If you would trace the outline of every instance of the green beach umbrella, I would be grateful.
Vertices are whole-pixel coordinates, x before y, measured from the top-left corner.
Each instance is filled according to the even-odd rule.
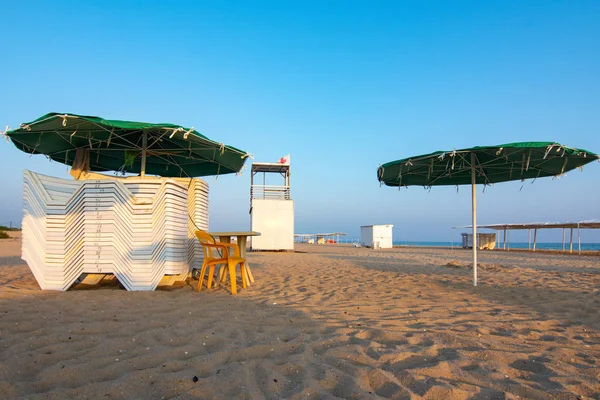
[[[57,113],[49,113],[31,122],[22,124],[18,129],[6,131],[7,135],[18,149],[31,154],[43,154],[56,161],[73,166],[79,150],[79,158],[85,150],[85,158],[89,163],[89,169],[96,172],[115,171],[145,175],[146,173],[166,177],[193,177],[234,173],[241,170],[249,154],[236,148],[213,141],[193,129],[166,123],[151,123],[115,120],[107,120],[99,117]]]
[[[473,268],[473,285],[477,286],[477,245],[476,222],[476,184],[485,185],[508,181],[513,181],[560,175],[575,168],[580,168],[584,165],[600,158],[597,154],[581,149],[572,148],[553,142],[520,142],[494,146],[484,146],[448,151],[438,151],[433,153],[406,158],[381,165],[377,172],[378,180],[388,186],[419,186],[428,187],[444,185],[472,185]]]

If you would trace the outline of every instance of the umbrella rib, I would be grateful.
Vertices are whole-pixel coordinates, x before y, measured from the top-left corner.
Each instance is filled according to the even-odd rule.
[[[152,148],[155,145],[160,141],[161,141],[164,136],[169,132],[165,130],[165,132],[164,132],[158,136],[154,142],[147,146],[148,149]]]
[[[95,167],[96,169],[109,170],[109,169],[99,164],[93,164],[91,160],[92,158],[90,155],[90,167]],[[104,155],[104,157],[110,158],[117,161],[117,162],[122,163],[124,160],[120,157],[116,157],[109,155]],[[119,170],[114,170],[117,171]]]
[[[124,134],[118,135],[119,138],[125,141],[141,150],[141,145],[140,147],[137,143],[133,143],[124,137],[126,136],[140,132],[144,131],[140,129],[136,129],[134,130],[124,130],[125,132]],[[110,130],[107,128],[93,121],[88,121],[90,122],[94,125],[103,130],[109,133],[113,132],[112,131],[112,126]]]
[[[185,173],[186,176],[190,177],[190,175],[184,170],[184,166],[194,164],[194,162],[191,162],[188,164],[181,163],[176,160],[172,155],[167,155],[166,158],[165,158],[161,156],[154,156],[156,157],[165,161],[166,161],[167,165],[174,165],[180,168],[180,171]],[[183,146],[180,150],[184,150]],[[220,165],[219,163],[215,162],[215,163]],[[162,147],[161,150],[163,150]],[[206,160],[209,161],[211,160]]]
[[[203,164],[207,162],[211,162],[217,165],[218,166],[230,169],[234,169],[222,163],[218,162],[215,160],[205,159],[205,157],[201,163],[196,162],[198,159],[194,160],[193,158],[189,163],[185,163],[177,162],[173,156],[169,155],[167,155],[168,158],[172,160],[173,161],[170,161],[162,157],[158,157],[166,161],[168,165],[174,165],[180,168],[181,171],[185,173],[186,176],[191,177],[186,171],[185,168],[187,166],[197,164]]]
[[[446,168],[443,170],[433,179],[428,182],[428,186],[432,186],[436,182],[441,179],[447,176],[451,175],[452,172],[451,172]],[[454,174],[459,174],[463,172],[468,168],[463,167],[458,169],[459,170],[454,170]],[[460,152],[461,155],[464,152]],[[456,153],[459,154],[459,152]],[[437,157],[439,156],[434,156]]]
[[[67,139],[63,136],[69,136],[69,138],[90,139],[86,136],[74,135],[66,132],[54,130],[45,132],[51,132],[56,133],[60,137],[65,140]],[[118,138],[124,141],[134,147],[141,149],[141,147],[124,137],[133,134],[139,132],[134,130],[133,132],[128,132],[124,134],[117,135]],[[107,140],[92,139],[100,145],[107,142]],[[67,141],[71,144],[71,139]],[[74,133],[77,133],[77,129],[76,129]],[[88,131],[89,134],[93,131]],[[114,137],[112,140],[114,144]]]
[[[167,153],[166,158],[159,155],[156,155],[157,158],[162,159],[165,161],[166,161],[167,165],[175,165],[180,167],[181,170],[181,168],[180,164],[170,155],[168,154]],[[165,150],[161,148],[160,148],[160,150]]]
[[[70,128],[74,126],[75,128],[75,133],[79,129],[81,125],[88,123],[99,128],[99,130],[111,133],[109,129],[93,121],[79,118],[79,121],[74,122],[70,126]],[[25,134],[29,134],[32,132],[38,132],[42,134],[46,132],[53,132],[57,134],[62,137],[62,135],[69,135],[69,136],[73,135],[66,132],[56,130],[47,130],[37,131],[35,130],[22,133]],[[131,131],[126,131],[126,134],[119,135],[119,137],[133,146],[138,146],[138,145],[126,139],[125,136],[136,133],[142,130],[133,130]],[[44,120],[45,121],[54,118],[62,118],[62,115],[57,115]],[[75,135],[75,137],[84,139],[88,139],[88,137],[83,137]],[[96,139],[97,142],[101,143],[106,142],[102,140]],[[92,132],[91,130],[88,130],[88,134]],[[79,117],[71,117],[73,118],[77,118]],[[39,121],[38,123],[44,121]]]

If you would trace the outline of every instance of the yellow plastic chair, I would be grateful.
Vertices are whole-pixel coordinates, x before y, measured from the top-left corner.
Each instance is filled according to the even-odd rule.
[[[241,275],[242,279],[242,287],[247,288],[245,269],[245,258],[240,257],[240,249],[236,244],[216,242],[211,235],[204,231],[198,230],[195,234],[202,246],[204,255],[203,264],[200,273],[197,292],[201,291],[207,266],[209,269],[207,288],[211,287],[216,265],[227,265],[229,272],[232,294],[237,294],[236,281],[236,265],[240,264]],[[233,249],[233,255],[230,254],[229,248]]]

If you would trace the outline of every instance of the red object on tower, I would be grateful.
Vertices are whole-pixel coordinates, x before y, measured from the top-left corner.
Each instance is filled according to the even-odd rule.
[[[282,164],[289,165],[290,163],[290,154],[289,154],[285,156],[280,158],[281,159],[277,162],[280,164]]]

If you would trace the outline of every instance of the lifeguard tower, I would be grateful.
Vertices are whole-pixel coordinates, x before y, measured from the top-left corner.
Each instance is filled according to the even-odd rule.
[[[288,156],[284,157],[277,163],[253,163],[251,169],[251,187],[250,191],[251,205],[250,209],[251,221],[251,230],[260,232],[261,236],[252,237],[251,250],[294,250],[294,203],[290,195],[290,165]],[[283,178],[283,185],[274,183],[280,183]]]

